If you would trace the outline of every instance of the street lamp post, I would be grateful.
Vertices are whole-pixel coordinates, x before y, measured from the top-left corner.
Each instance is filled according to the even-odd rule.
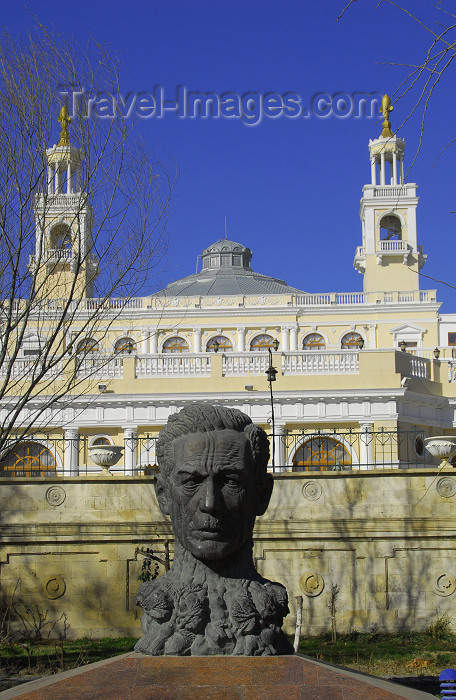
[[[271,348],[272,347],[268,346],[269,360],[269,366],[265,373],[266,373],[269,384],[270,392],[271,413],[272,435],[272,463],[273,471],[275,471],[275,425],[274,404],[273,397],[272,382],[276,381],[277,370],[272,364],[273,359],[272,354]],[[277,351],[279,346],[279,341],[276,339],[273,340],[272,345],[275,351]]]

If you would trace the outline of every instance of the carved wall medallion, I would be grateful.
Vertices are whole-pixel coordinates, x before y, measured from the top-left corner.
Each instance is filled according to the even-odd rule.
[[[306,596],[311,597],[315,597],[321,594],[324,588],[324,581],[321,575],[314,571],[310,571],[302,574],[299,580],[299,586],[301,590]]]
[[[455,592],[456,588],[456,580],[454,576],[445,572],[444,572],[437,575],[434,584],[434,592],[442,597],[451,595]]]
[[[51,575],[42,580],[42,585],[41,583],[43,595],[49,599],[53,600],[62,597],[64,594],[66,589],[66,585],[62,577],[58,575]]]
[[[53,506],[60,506],[64,502],[66,497],[66,493],[63,487],[56,485],[48,488],[45,494],[45,498],[48,503]]]
[[[456,492],[456,483],[453,478],[449,477],[443,477],[437,482],[436,489],[440,496],[448,498],[454,496]]]
[[[307,481],[302,488],[303,496],[308,500],[314,501],[319,499],[322,493],[322,487],[318,482],[314,481]]]

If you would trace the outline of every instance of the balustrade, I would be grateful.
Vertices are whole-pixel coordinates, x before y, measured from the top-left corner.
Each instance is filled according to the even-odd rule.
[[[364,293],[360,292],[324,294],[318,294],[298,295],[293,298],[293,304],[297,306],[325,306],[330,305],[343,306],[362,305],[388,303],[412,303],[435,302],[437,293],[433,290],[426,290],[420,291],[399,291],[383,293],[383,298],[380,297],[379,293]],[[403,253],[408,249],[405,241],[381,241],[388,245],[381,249],[379,253],[395,252],[395,251]],[[394,246],[398,243],[398,247]]]
[[[369,353],[368,349],[361,351],[344,350],[284,351],[275,353],[273,361],[283,375],[316,374],[351,374],[359,372],[359,360],[360,352]],[[136,378],[211,376],[212,353],[183,353],[181,354],[168,354],[138,355],[134,356]],[[267,353],[245,351],[222,354],[222,376],[264,376],[270,361]],[[94,353],[84,357],[76,356],[76,371],[78,378],[123,378],[123,357]],[[28,356],[15,359],[10,369],[6,359],[0,370],[0,379],[4,379],[9,375],[11,379],[36,377],[41,371],[40,359],[36,356]],[[432,363],[434,359],[435,348],[407,348],[405,355],[409,357],[410,363],[409,376],[430,379]],[[449,381],[456,382],[456,362],[453,356],[454,347],[440,347],[440,363],[448,363]],[[56,377],[63,371],[63,363],[59,362],[48,370],[43,378]],[[384,348],[383,352],[398,352],[395,348]]]
[[[407,241],[401,240],[380,240],[380,246],[379,250],[383,252],[393,252],[397,251],[402,252],[406,251],[408,249],[408,245]]]
[[[359,352],[345,351],[336,352],[316,351],[307,352],[283,353],[282,358],[282,367],[284,375],[291,374],[309,374],[307,373],[320,374],[355,373],[359,371]]]
[[[110,355],[94,355],[89,357],[77,358],[77,365],[76,370],[78,378],[86,378],[90,377],[105,378],[122,378],[123,374],[123,360],[119,357],[113,357]]]
[[[11,379],[18,379],[22,378],[30,380],[40,375],[42,368],[42,364],[40,360],[37,356],[30,356],[22,358],[17,358],[10,367],[9,360],[6,360],[0,368],[0,378],[4,379],[8,377]],[[61,373],[62,367],[60,362],[49,368],[48,368],[42,379],[47,379],[50,377],[56,376]]]
[[[211,371],[211,356],[205,353],[197,354],[183,354],[178,354],[146,356],[138,356],[136,359],[136,378],[157,377],[192,376],[198,376],[209,375]]]

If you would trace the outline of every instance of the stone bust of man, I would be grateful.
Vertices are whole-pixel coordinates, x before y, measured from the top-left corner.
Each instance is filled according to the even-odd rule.
[[[281,629],[283,618],[289,611],[286,591],[283,585],[265,580],[255,569],[252,556],[254,519],[266,511],[273,488],[273,478],[267,471],[269,447],[265,432],[240,411],[203,404],[194,404],[171,416],[160,434],[157,444],[157,457],[160,470],[155,483],[157,499],[163,513],[170,516],[175,536],[174,562],[170,570],[157,580],[144,583],[139,588],[137,602],[144,610],[142,621],[143,635],[134,649],[149,655],[272,655],[293,653],[293,648]]]

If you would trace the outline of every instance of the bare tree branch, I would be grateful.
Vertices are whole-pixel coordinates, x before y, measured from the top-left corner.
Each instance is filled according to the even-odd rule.
[[[3,29],[0,44],[0,456],[10,449],[16,434],[42,429],[49,409],[65,405],[66,397],[87,394],[98,367],[113,360],[113,355],[94,358],[88,339],[101,345],[120,314],[124,314],[131,298],[151,291],[151,286],[167,245],[167,220],[177,169],[173,162],[163,162],[135,136],[135,123],[115,114],[108,119],[90,117],[89,98],[108,94],[113,101],[119,100],[119,65],[103,45],[91,40],[85,53],[72,41],[39,24],[18,43]],[[79,90],[81,96],[71,120],[67,161],[74,160],[80,170],[80,185],[71,184],[72,170],[52,170],[60,148],[50,148],[65,87],[68,93]],[[66,189],[55,180],[67,177]],[[27,349],[32,337],[35,347]],[[54,179],[50,187],[49,171]]]

